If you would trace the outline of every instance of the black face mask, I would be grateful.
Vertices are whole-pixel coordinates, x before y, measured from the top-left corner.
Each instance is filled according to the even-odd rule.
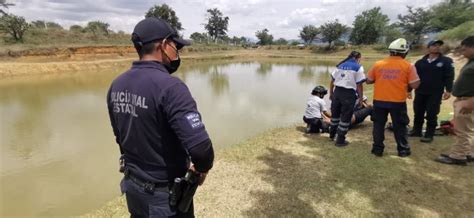
[[[175,60],[170,61],[170,62],[169,66],[168,64],[164,64],[165,67],[170,74],[171,74],[177,71],[180,66],[181,60],[178,54],[178,58]]]
[[[175,60],[170,60],[170,63],[168,64],[164,64],[165,67],[169,73],[170,74],[171,74],[177,71],[180,66],[181,60],[177,49],[175,48],[174,47],[177,57],[177,59]],[[168,59],[170,59],[168,55],[164,52]]]

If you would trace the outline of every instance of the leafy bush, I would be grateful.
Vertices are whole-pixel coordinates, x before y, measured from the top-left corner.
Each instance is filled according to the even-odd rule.
[[[474,35],[474,21],[468,21],[452,29],[444,31],[440,34],[440,38],[446,40],[462,40],[468,36],[473,35]]]

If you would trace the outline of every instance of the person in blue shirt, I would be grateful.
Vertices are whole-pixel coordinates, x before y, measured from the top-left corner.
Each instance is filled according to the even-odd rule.
[[[361,57],[361,53],[356,51],[352,51],[347,58],[337,65],[337,69],[331,74],[332,78],[330,86],[331,111],[332,116],[331,121],[330,134],[330,138],[333,139],[337,136],[335,144],[336,146],[341,147],[345,146],[349,144],[345,137],[350,127],[354,109],[354,105],[358,95],[362,103],[363,89],[362,85],[366,80],[363,66],[359,64]]]
[[[373,107],[373,105],[368,102],[368,100],[367,96],[363,96],[362,101],[363,102],[359,102],[359,100],[356,101],[354,108],[354,112],[352,117],[351,122],[350,128],[354,128],[355,127],[359,124],[363,122],[367,117],[372,115]]]
[[[441,53],[441,46],[445,43],[441,40],[435,40],[429,42],[427,46],[429,53],[416,62],[415,66],[421,82],[420,86],[415,92],[413,105],[414,111],[414,119],[413,128],[409,134],[412,137],[419,137],[424,136],[419,141],[426,143],[432,143],[435,131],[438,124],[437,117],[440,111],[441,102],[450,98],[453,85],[454,75],[454,69],[453,60]],[[423,123],[426,118],[426,131],[424,135],[422,133]],[[411,99],[411,92],[409,96]]]
[[[175,178],[181,178],[190,170],[195,172],[198,176],[200,185],[213,165],[214,154],[212,144],[194,100],[187,86],[178,78],[170,75],[178,69],[180,65],[179,50],[190,43],[178,37],[178,33],[166,21],[156,18],[146,18],[136,25],[132,34],[132,42],[139,56],[140,60],[133,62],[131,69],[118,76],[112,83],[107,95],[107,105],[113,132],[121,153],[121,170],[125,175],[121,183],[121,188],[126,197],[128,209],[132,217],[194,217],[193,204],[187,212],[181,211],[175,206],[170,206],[170,187]]]

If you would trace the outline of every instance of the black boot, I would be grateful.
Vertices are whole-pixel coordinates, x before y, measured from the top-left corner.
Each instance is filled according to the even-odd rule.
[[[340,147],[344,147],[348,145],[350,143],[347,140],[346,141],[344,136],[339,136],[339,134],[336,140],[335,146]]]

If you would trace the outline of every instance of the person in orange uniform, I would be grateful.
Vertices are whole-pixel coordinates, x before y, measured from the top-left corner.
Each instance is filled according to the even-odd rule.
[[[408,95],[407,91],[418,88],[420,84],[420,80],[417,74],[416,69],[411,63],[405,60],[405,58],[409,50],[409,46],[404,38],[399,38],[391,43],[388,48],[390,56],[375,63],[373,67],[369,70],[367,84],[374,84],[374,92],[373,101],[374,110],[372,115],[373,127],[373,147],[371,153],[379,157],[383,156],[384,148],[384,133],[386,121],[389,113],[393,122],[394,134],[397,145],[398,155],[401,157],[408,157],[411,153],[408,141],[408,131],[407,126],[409,123],[409,118],[407,114],[407,107],[406,100]]]

